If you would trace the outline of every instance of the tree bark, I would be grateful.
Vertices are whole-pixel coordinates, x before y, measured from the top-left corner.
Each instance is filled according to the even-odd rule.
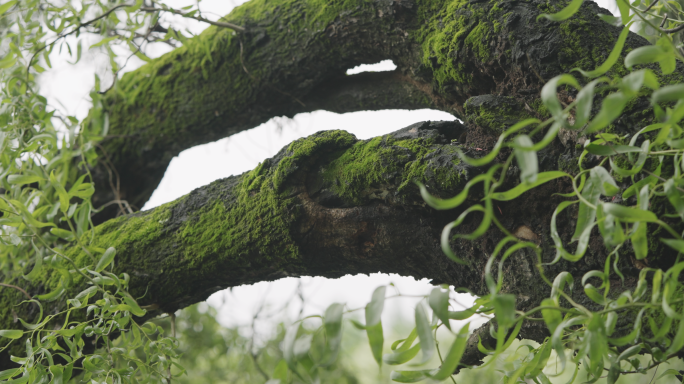
[[[602,63],[620,31],[597,18],[596,12],[610,13],[589,2],[573,19],[560,23],[535,19],[540,13],[561,9],[563,3],[504,1],[495,5],[477,1],[454,3],[447,1],[378,1],[293,2],[264,4],[255,1],[240,6],[227,17],[229,21],[247,27],[247,33],[237,34],[230,30],[212,27],[184,46],[124,76],[102,101],[102,107],[109,115],[109,133],[101,147],[115,172],[103,166],[94,171],[98,193],[92,198],[97,207],[112,200],[125,199],[134,207],[141,207],[159,183],[171,159],[184,149],[219,139],[256,126],[275,116],[290,116],[319,109],[343,112],[392,108],[434,108],[452,113],[463,120],[467,118],[464,103],[470,97],[489,94],[508,95],[539,110],[538,93],[545,81],[574,67],[591,69]],[[398,67],[394,74],[367,74],[346,77],[345,70],[359,64],[376,62],[390,58]],[[103,222],[120,212],[113,206],[94,217],[97,223]],[[633,34],[626,43],[627,50],[647,43]],[[119,183],[110,183],[110,171],[119,178]],[[615,74],[626,71],[620,63],[614,69]],[[95,112],[93,118],[101,121],[103,115]]]
[[[293,143],[249,173],[213,182],[168,205],[116,218],[116,210],[100,212],[95,246],[117,247],[116,271],[131,274],[132,293],[152,309],[147,316],[173,311],[207,298],[212,293],[228,287],[291,276],[312,275],[334,278],[347,274],[382,272],[425,278],[485,294],[484,265],[503,234],[494,228],[475,241],[454,240],[451,247],[469,266],[461,266],[444,257],[439,244],[441,229],[463,210],[436,211],[426,207],[413,181],[422,181],[437,197],[455,196],[471,178],[484,170],[462,164],[455,149],[460,148],[474,158],[490,151],[502,129],[523,118],[547,115],[538,98],[540,87],[551,78],[574,67],[593,70],[609,53],[620,31],[595,17],[602,10],[588,1],[574,18],[560,24],[536,19],[539,13],[560,10],[560,3],[506,1],[494,5],[483,2],[418,2],[403,1],[248,3],[230,14],[229,21],[248,27],[246,34],[211,28],[189,44],[125,76],[101,103],[110,118],[110,130],[101,147],[120,180],[119,191],[111,191],[107,168],[96,168],[96,205],[119,197],[141,207],[159,182],[171,158],[191,146],[215,140],[255,126],[272,117],[322,109],[343,112],[368,109],[429,107],[451,112],[466,122],[423,122],[382,137],[360,142],[344,131],[322,132]],[[556,179],[512,201],[496,203],[497,218],[510,232],[540,245],[544,263],[555,255],[549,232],[550,216],[562,198],[555,194],[571,191],[568,180]],[[504,263],[504,291],[517,295],[520,310],[536,306],[548,292],[539,275],[537,255],[521,250]],[[538,154],[541,170],[571,170],[582,150],[576,148],[577,137],[566,132]],[[543,269],[547,277],[567,270],[577,277],[588,271],[603,268],[606,253],[600,238],[594,238],[585,257],[577,263],[561,262]],[[37,314],[31,306],[10,307],[24,299],[19,291],[3,288],[0,292],[0,329],[14,328],[13,315],[28,319]],[[616,132],[631,132],[649,122],[648,103],[639,101],[615,125]],[[399,68],[391,73],[343,75],[347,67],[391,58]],[[47,292],[59,282],[58,274],[37,285],[19,284],[32,295]],[[640,267],[624,256],[619,263],[628,285],[634,283]],[[655,243],[651,266],[666,266],[675,256]],[[569,241],[576,221],[570,208],[558,227],[563,238]],[[468,234],[480,224],[475,213],[457,231]],[[647,44],[645,40],[631,34],[626,50]],[[68,255],[78,262],[87,263],[86,256],[74,248]],[[661,83],[676,82],[683,72],[680,66],[673,76],[661,77]],[[515,185],[518,178],[515,166],[507,176],[507,188]],[[627,70],[618,63],[610,74],[624,74]],[[469,203],[478,202],[478,190],[473,190]],[[479,360],[476,349],[466,359]],[[541,337],[537,330],[530,330],[529,337]],[[71,288],[75,292],[85,287],[84,283]],[[561,93],[571,101],[573,94]]]

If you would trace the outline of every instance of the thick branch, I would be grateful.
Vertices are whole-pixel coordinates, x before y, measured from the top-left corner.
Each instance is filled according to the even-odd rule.
[[[229,30],[212,27],[183,47],[125,76],[107,96],[103,105],[110,115],[110,132],[103,146],[121,178],[120,197],[138,207],[142,206],[159,182],[171,158],[186,148],[218,139],[255,126],[274,116],[288,116],[321,108],[341,112],[369,109],[433,107],[463,116],[463,102],[471,96],[503,93],[533,105],[543,81],[574,67],[592,69],[605,58],[596,52],[609,52],[620,30],[596,18],[599,8],[588,2],[575,17],[561,24],[535,20],[541,10],[553,11],[546,2],[503,2],[494,7],[490,3],[464,2],[455,7],[450,2],[378,1],[312,3],[303,1],[248,3],[238,8],[225,19],[248,28],[248,33],[235,35]],[[396,75],[351,91],[343,71],[358,64],[375,62],[391,58],[398,67]],[[97,173],[98,194],[93,198],[98,206],[117,197],[110,192],[108,173],[103,169]],[[628,50],[647,43],[632,35],[627,42]],[[95,217],[100,222],[117,214],[114,208]],[[393,96],[385,100],[377,97],[378,93]],[[387,92],[388,87],[403,90],[399,93]]]

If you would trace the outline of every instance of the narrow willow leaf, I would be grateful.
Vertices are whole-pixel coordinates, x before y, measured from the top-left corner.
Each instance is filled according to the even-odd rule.
[[[53,290],[52,292],[41,295],[37,295],[36,298],[42,301],[50,302],[55,300],[59,298],[65,291],[64,287],[60,285],[57,289]]]
[[[621,116],[624,109],[628,102],[633,99],[633,96],[624,94],[623,92],[615,92],[604,98],[601,108],[596,116],[588,124],[584,132],[589,133],[595,132],[605,128],[609,125],[616,119]]]
[[[380,286],[373,292],[371,301],[367,305],[365,309],[365,314],[366,326],[371,326],[375,325],[380,322],[382,313],[383,311],[386,292],[386,286]]]
[[[499,326],[505,328],[507,328],[514,324],[515,319],[516,297],[512,294],[495,294],[492,300],[494,305],[496,320]]]
[[[629,4],[627,0],[616,0],[617,5],[620,13],[621,23],[625,25],[627,25],[631,20],[634,16],[635,15],[630,15],[630,9]]]
[[[571,17],[578,11],[582,4],[584,0],[572,0],[567,6],[560,11],[556,13],[552,14],[542,14],[537,17],[537,21],[542,18],[545,18],[549,20],[559,22],[567,19]]]
[[[449,298],[449,291],[444,291],[439,287],[435,287],[431,292],[429,296],[428,301],[429,305],[435,314],[442,322],[448,329],[451,329],[450,325],[450,321],[448,308]]]
[[[590,177],[596,185],[600,185],[601,194],[608,196],[614,196],[619,192],[619,188],[615,181],[607,170],[600,166],[598,166],[591,169],[590,173]]]
[[[593,78],[603,75],[615,65],[623,49],[626,39],[630,32],[628,27],[624,27],[613,47],[613,49],[604,63],[595,69],[591,71],[584,71],[578,68],[573,69],[573,71],[578,71],[586,77]]]
[[[383,362],[389,365],[396,365],[403,364],[411,360],[417,355],[420,350],[420,344],[416,344],[416,345],[404,351],[400,351],[392,353],[386,354],[383,357]]]
[[[0,6],[0,15],[2,15],[7,12],[10,8],[16,4],[18,2],[15,0],[13,0],[1,5]]]
[[[664,186],[665,193],[669,201],[675,209],[682,220],[684,220],[684,200],[682,200],[681,195],[675,184],[673,179],[668,179]]]
[[[390,375],[390,379],[397,382],[404,383],[413,383],[422,381],[428,378],[428,374],[433,370],[421,370],[419,371],[392,371]]]
[[[57,179],[53,171],[50,175],[50,182],[57,192],[60,203],[60,208],[63,214],[66,214],[69,207],[69,197],[65,189],[62,185]]]
[[[637,48],[628,53],[625,58],[625,65],[629,70],[635,65],[656,63],[664,59],[667,54],[667,52],[663,47],[654,45],[648,45],[641,47]]]
[[[622,145],[604,145],[588,144],[585,148],[589,153],[602,156],[611,156],[623,153],[634,152],[643,152],[642,148],[638,147]]]
[[[563,107],[558,99],[557,92],[557,88],[562,85],[571,85],[577,89],[581,88],[578,82],[572,75],[564,74],[553,78],[546,83],[542,89],[541,94],[541,98],[544,105],[554,118],[557,121],[563,123],[567,123],[566,117],[563,111]]]
[[[663,56],[659,62],[661,72],[665,75],[671,74],[675,70],[676,66],[676,57],[674,51],[675,49],[669,36],[663,35],[656,43],[657,46],[662,46],[666,53]]]
[[[124,296],[123,299],[126,304],[130,307],[130,312],[136,316],[140,317],[145,315],[147,310],[143,310],[134,299],[128,296]]]
[[[571,176],[564,172],[560,171],[550,171],[537,174],[537,178],[535,182],[531,183],[522,183],[511,189],[507,191],[503,192],[495,193],[492,195],[492,199],[500,201],[507,201],[512,200],[523,194],[525,192],[547,182],[564,176],[571,177]]]
[[[469,309],[461,311],[449,311],[448,313],[449,319],[454,320],[464,320],[471,317],[473,315],[474,315],[477,310],[479,306],[475,305],[477,306],[474,306]]]
[[[59,228],[50,228],[50,233],[58,237],[67,241],[73,241],[75,238],[73,232]]]
[[[674,85],[670,85],[664,86],[657,90],[652,93],[651,100],[652,104],[660,103],[664,103],[668,102],[677,101],[684,98],[684,84],[676,84]]]
[[[371,326],[367,325],[366,330],[372,354],[378,365],[382,365],[383,360],[383,356],[384,336],[383,331],[382,322],[377,322],[376,324]]]
[[[469,327],[470,323],[466,323],[460,330],[448,353],[444,359],[441,366],[437,372],[430,375],[433,380],[444,380],[453,374],[461,360],[467,344],[469,331]]]
[[[28,274],[24,275],[22,277],[28,281],[34,281],[39,275],[41,271],[43,263],[43,258],[42,254],[37,251],[36,252],[34,265],[32,269]]]
[[[558,310],[552,309],[541,309],[542,316],[551,334],[553,334],[558,326],[562,321],[562,312]],[[544,307],[558,307],[558,306],[555,300],[551,298],[547,298],[542,301],[541,306]]]
[[[442,199],[433,197],[427,190],[427,188],[421,183],[417,183],[420,189],[421,195],[428,205],[437,210],[443,210],[452,209],[458,207],[466,200],[469,195],[469,191],[472,186],[487,179],[488,175],[485,174],[477,176],[468,182],[460,193],[454,197],[449,199]]]
[[[431,360],[435,351],[435,343],[430,324],[422,304],[419,303],[415,309],[415,316],[416,328],[422,352],[422,361],[418,364],[425,364]]]
[[[593,285],[588,283],[584,287],[584,291],[587,297],[588,297],[593,301],[598,304],[605,305],[606,301],[604,297],[600,293]]]
[[[571,240],[578,240],[586,230],[586,229],[594,224],[596,215],[596,209],[588,205],[583,201],[580,201],[580,206],[579,206],[577,222],[575,231]],[[596,205],[598,204],[599,199],[602,188],[597,177],[590,177],[586,183],[582,191],[582,197],[591,204]]]
[[[14,185],[22,185],[34,183],[46,180],[44,178],[38,175],[24,175],[18,174],[16,175],[10,175],[6,178],[8,183]]]
[[[104,253],[103,255],[98,262],[96,267],[95,268],[95,272],[100,272],[104,270],[113,260],[116,254],[116,251],[114,247],[109,247]]]
[[[536,180],[538,172],[538,161],[536,151],[529,151],[523,150],[517,147],[529,147],[533,146],[533,143],[529,136],[525,135],[517,136],[514,141],[517,146],[514,149],[514,153],[519,167],[521,171],[520,176],[521,182],[526,183],[534,183]]]
[[[587,122],[590,119],[594,100],[594,91],[597,84],[609,81],[608,77],[602,77],[602,78],[594,80],[589,83],[578,92],[576,100],[575,118],[575,122],[572,128],[575,129],[581,129]]]
[[[633,233],[630,239],[634,248],[635,256],[637,260],[645,259],[647,257],[648,253],[647,227],[645,222],[638,222],[634,224]]]
[[[324,316],[324,325],[328,347],[335,357],[341,345],[342,327],[342,320],[344,305],[339,303],[332,303],[326,310]]]
[[[664,243],[670,247],[676,250],[681,253],[684,253],[684,240],[678,239],[665,239],[661,238],[660,241]]]
[[[652,212],[640,209],[632,208],[627,207],[612,203],[603,203],[603,208],[605,213],[610,214],[621,220],[625,222],[638,222],[642,221],[647,222],[658,222],[658,217]]]
[[[2,337],[12,339],[18,339],[22,337],[23,335],[23,331],[19,330],[0,330],[0,337]]]

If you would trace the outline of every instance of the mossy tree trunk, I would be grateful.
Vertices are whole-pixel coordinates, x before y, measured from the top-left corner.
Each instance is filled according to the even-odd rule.
[[[141,304],[156,308],[148,314],[173,311],[202,300],[222,288],[291,276],[312,275],[335,278],[347,274],[380,272],[401,274],[467,288],[476,294],[487,294],[483,276],[487,257],[504,234],[492,229],[476,241],[453,240],[454,251],[470,264],[465,268],[444,257],[439,244],[441,229],[461,212],[432,210],[425,205],[413,181],[422,181],[435,196],[448,197],[457,194],[468,180],[484,170],[460,163],[456,147],[475,157],[491,149],[502,129],[522,118],[546,116],[537,95],[548,79],[574,68],[592,69],[601,63],[613,45],[620,30],[597,19],[598,6],[587,2],[575,17],[561,24],[535,20],[539,13],[556,11],[565,4],[534,1],[275,1],[255,0],[236,9],[227,19],[248,28],[244,35],[212,27],[187,45],[127,75],[102,101],[110,120],[109,136],[102,147],[121,180],[119,192],[111,191],[105,167],[94,170],[99,185],[94,200],[101,205],[117,196],[141,207],[158,184],[171,158],[187,148],[251,128],[273,117],[321,109],[342,112],[371,109],[431,107],[452,113],[466,122],[420,123],[386,136],[360,142],[344,131],[323,132],[294,142],[251,172],[214,182],[178,200],[152,210],[115,218],[116,210],[99,213],[96,245],[117,247],[116,271],[130,273],[134,297],[145,295]],[[517,236],[540,244],[545,262],[555,255],[548,227],[554,208],[563,198],[553,194],[572,190],[567,180],[559,179],[509,202],[496,203],[497,219]],[[517,294],[519,309],[532,308],[547,294],[540,277],[535,254],[522,251],[505,261],[504,291]],[[571,169],[580,153],[575,136],[564,134],[539,153],[541,170]],[[558,263],[544,270],[549,277],[565,269],[577,277],[592,269],[602,269],[606,254],[601,241],[594,241],[580,263]],[[638,102],[614,125],[617,131],[630,132],[648,122],[647,103]],[[345,76],[346,68],[391,58],[398,67],[394,72]],[[32,295],[49,291],[60,279],[56,275],[38,285],[23,286]],[[569,242],[575,224],[569,209],[558,230]],[[640,271],[627,256],[620,262],[628,284]],[[0,329],[15,327],[10,307],[0,307]],[[0,302],[9,304],[23,300],[19,292],[3,288]],[[467,234],[480,224],[475,214],[458,230]],[[663,250],[650,266],[666,265],[672,256]],[[627,50],[647,43],[634,34],[627,39]],[[522,334],[537,340],[545,334],[532,326]],[[683,72],[680,68],[662,82],[677,81]],[[476,362],[481,356],[471,347],[466,358]],[[518,176],[513,168],[506,182],[515,186]],[[613,68],[613,76],[627,73],[620,64]],[[75,250],[69,255],[77,261],[87,257]],[[473,191],[471,201],[478,201],[478,191]]]

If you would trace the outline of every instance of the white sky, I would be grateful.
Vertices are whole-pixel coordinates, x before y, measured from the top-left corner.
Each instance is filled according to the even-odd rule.
[[[297,115],[292,119],[277,118],[251,130],[208,144],[188,149],[173,159],[160,185],[143,209],[149,209],[177,198],[212,181],[249,170],[294,140],[321,130],[344,129],[354,134],[361,140],[392,132],[416,122],[428,120],[454,120],[453,116],[442,112],[429,110],[393,111],[359,112],[341,115],[322,111]],[[348,276],[335,280],[307,277],[301,279],[303,293],[307,303],[303,315],[321,313],[331,302],[345,302],[350,309],[364,306],[377,286],[393,282],[401,293],[416,295],[428,294],[432,287],[425,281],[416,281],[412,278],[376,274],[371,276]],[[40,77],[42,92],[55,107],[81,118],[87,114],[90,104],[88,94],[94,83],[94,73],[106,74],[108,59],[101,53],[90,51],[85,53],[82,61],[74,66],[66,64],[66,58],[52,59],[53,68]],[[300,279],[288,278],[272,283],[260,283],[214,294],[207,302],[219,310],[219,321],[227,326],[251,324],[253,313],[263,304],[270,308],[278,308],[292,298]],[[391,323],[401,316],[411,320],[415,299],[403,299],[389,301],[382,321]],[[207,18],[214,19],[229,12],[235,5],[244,1],[202,0],[201,7]],[[184,25],[197,34],[207,26],[201,23],[176,17],[165,16],[167,20],[173,20],[175,26]],[[395,69],[389,60],[373,66],[363,66],[352,69],[347,73],[355,73],[372,70],[377,71]],[[178,8],[195,3],[187,0],[166,0],[168,5]],[[272,329],[272,320],[267,319],[256,325],[260,332],[267,332]],[[287,312],[293,317],[300,312],[300,301],[295,299]],[[125,70],[130,71],[140,66],[143,62],[132,57]],[[170,49],[160,44],[152,53],[157,57]],[[473,299],[467,295],[459,295],[459,302],[469,306]],[[104,76],[103,88],[107,87],[112,79]]]

